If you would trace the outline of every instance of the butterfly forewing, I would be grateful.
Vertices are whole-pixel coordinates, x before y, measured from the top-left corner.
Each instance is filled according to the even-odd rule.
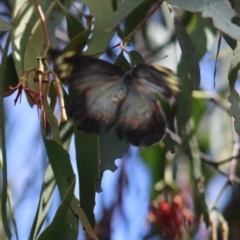
[[[178,79],[169,69],[161,67],[156,67],[144,64],[139,65],[125,74],[120,68],[105,61],[89,57],[84,57],[71,53],[67,53],[59,58],[56,62],[59,70],[59,77],[68,83],[70,91],[72,91],[74,95],[70,108],[70,115],[79,121],[78,125],[78,129],[88,133],[99,133],[102,122],[107,130],[111,129],[116,123],[117,133],[120,139],[125,139],[130,143],[137,146],[149,146],[159,141],[165,133],[165,117],[160,105],[157,94],[161,95],[168,99],[177,95],[179,90],[178,85]]]
[[[88,133],[92,133],[99,134],[101,122],[105,122],[106,128],[110,128],[114,124],[119,106],[118,102],[113,102],[113,98],[119,95],[120,90],[125,94],[127,90],[122,78],[124,73],[120,68],[102,60],[91,58],[84,56],[72,55],[68,53],[57,60],[57,64],[60,64],[59,68],[59,76],[65,78],[67,75],[65,82],[69,85],[69,89],[74,95],[69,111],[70,115],[71,116],[79,121],[77,127],[78,129]],[[64,69],[70,70],[70,73],[65,73]],[[65,67],[61,69],[61,65]],[[122,99],[125,95],[123,93]]]
[[[169,99],[173,96],[177,95],[179,91],[179,80],[178,78],[170,69],[158,66],[152,66],[144,64],[141,64],[134,68],[132,73],[133,77],[133,78],[137,79],[138,83],[145,86],[146,87],[146,91],[154,91],[154,92],[163,96]]]

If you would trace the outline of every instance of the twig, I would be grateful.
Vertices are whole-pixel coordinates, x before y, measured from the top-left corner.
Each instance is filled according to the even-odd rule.
[[[239,154],[240,145],[239,142],[239,136],[235,130],[234,127],[234,121],[235,121],[232,117],[232,121],[233,137],[234,139],[233,154],[231,155],[235,156]],[[238,162],[237,158],[233,158],[231,162],[231,166],[229,176],[229,181],[233,182],[236,176],[235,175],[237,164],[237,160]]]
[[[199,152],[201,159],[207,164],[215,169],[220,173],[225,176],[229,177],[230,182],[233,183],[235,182],[236,183],[240,184],[240,178],[234,175],[235,172],[235,169],[231,169],[234,171],[233,173],[230,172],[229,174],[225,172],[220,169],[219,170],[219,165],[223,164],[234,159],[237,161],[237,157],[238,159],[240,155],[239,154],[224,160],[218,162],[214,160],[204,153],[203,152]],[[165,131],[169,133],[171,137],[174,142],[181,146],[182,142],[181,138],[176,134],[169,129],[168,129]],[[231,180],[230,178],[231,176]]]
[[[144,24],[147,19],[148,21],[148,18],[152,16],[154,13],[159,7],[163,2],[165,0],[160,0],[156,5],[147,15],[137,26],[134,30],[125,37],[122,41],[110,48],[104,51],[91,55],[89,56],[96,56],[102,54],[111,50],[119,46],[121,46],[124,50],[124,47],[123,47],[131,38],[138,29]]]
[[[221,197],[223,193],[228,186],[229,184],[229,182],[228,179],[222,188],[215,201],[214,202],[214,203],[210,210],[211,211],[215,209],[217,209],[217,205],[219,201],[219,200]]]
[[[46,48],[50,48],[51,44],[50,39],[47,28],[46,23],[45,17],[43,13],[42,9],[39,3],[39,0],[35,0],[36,7],[40,18],[41,23],[42,23],[44,33],[46,41]]]

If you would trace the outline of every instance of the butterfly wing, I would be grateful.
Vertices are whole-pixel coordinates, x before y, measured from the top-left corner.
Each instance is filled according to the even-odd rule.
[[[123,81],[123,72],[120,68],[102,60],[89,57],[86,57],[68,53],[66,57],[62,56],[56,61],[59,67],[59,77],[69,84],[69,90],[73,92],[73,98],[71,103],[69,112],[71,117],[72,117],[79,121],[77,128],[87,133],[92,133],[99,134],[101,124],[103,121],[107,129],[111,128],[115,121],[121,100],[126,96],[127,88]]]
[[[147,88],[151,91],[163,96],[164,97],[168,99],[172,97],[177,95],[179,91],[179,79],[170,69],[156,65],[150,65],[142,64],[140,65],[139,65],[135,68],[134,69],[132,74],[133,78],[137,79],[138,84],[144,85]]]
[[[158,69],[144,64],[138,66],[132,71],[131,78],[127,95],[123,101],[120,111],[117,126],[117,133],[120,139],[124,139],[136,146],[149,146],[159,141],[164,135],[166,126],[165,121],[165,117],[156,94],[160,94],[167,98],[170,98],[178,93],[178,78],[173,74],[171,70],[164,68]]]

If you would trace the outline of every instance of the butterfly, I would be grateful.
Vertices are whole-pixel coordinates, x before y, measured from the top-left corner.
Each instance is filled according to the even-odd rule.
[[[138,146],[149,146],[157,142],[164,136],[166,127],[165,117],[158,96],[159,95],[169,99],[177,95],[179,91],[179,79],[170,69],[163,67],[144,64],[138,65],[129,71],[125,72],[117,66],[103,60],[91,57],[79,55],[72,51],[65,53],[56,59],[56,65],[58,75],[61,80],[69,85],[69,91],[73,92],[73,96],[69,111],[70,116],[78,121],[77,129],[86,133],[93,134],[99,134],[103,124],[107,132],[115,126],[117,135],[120,140],[124,139],[133,145]]]

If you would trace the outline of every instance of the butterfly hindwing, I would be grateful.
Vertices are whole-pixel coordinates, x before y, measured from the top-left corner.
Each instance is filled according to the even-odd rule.
[[[159,103],[156,96],[156,93],[137,80],[139,79],[133,79],[134,83],[129,86],[128,94],[123,101],[120,111],[117,124],[117,133],[120,139],[125,139],[129,142],[136,146],[149,146],[157,142],[162,138],[165,133],[165,118]]]

